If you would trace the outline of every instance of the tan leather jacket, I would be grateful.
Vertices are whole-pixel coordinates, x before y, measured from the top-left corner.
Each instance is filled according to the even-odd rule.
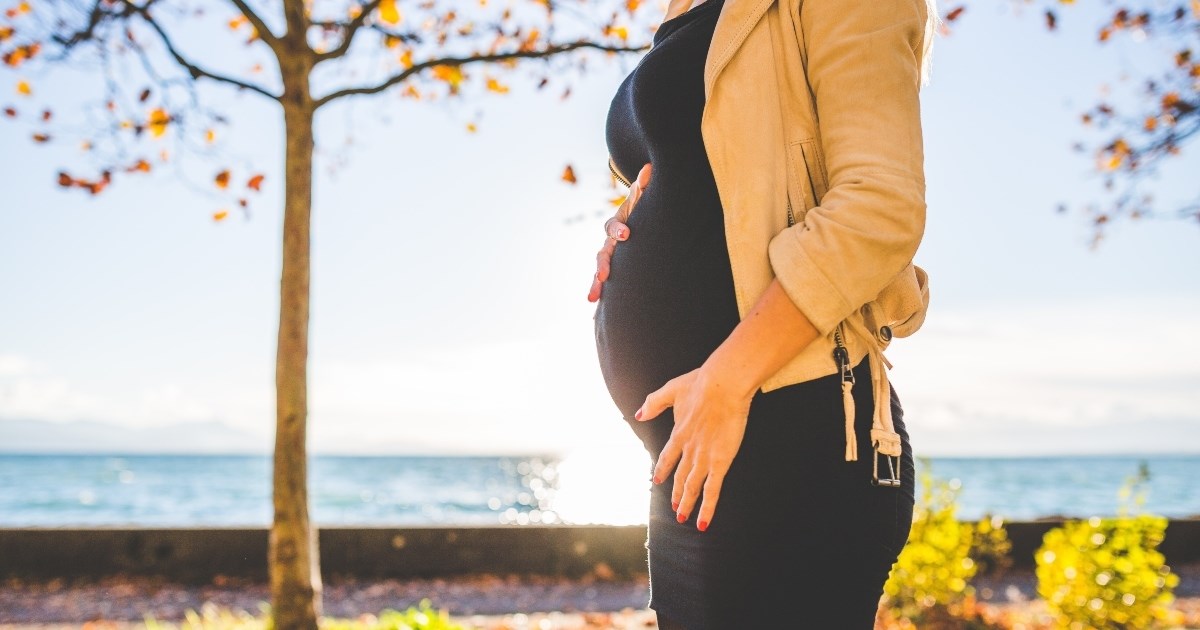
[[[842,341],[851,366],[870,354],[875,405],[872,441],[881,452],[899,457],[900,444],[892,426],[883,351],[894,337],[910,336],[923,323],[929,297],[926,273],[911,263],[923,235],[926,211],[923,145],[919,101],[921,51],[929,34],[927,0],[724,0],[705,65],[702,134],[724,211],[725,229],[739,312],[743,318],[774,278],[822,335],[761,385],[762,392],[839,372],[833,351]],[[846,460],[857,459],[853,429],[852,382],[843,371],[847,429]],[[610,156],[609,168],[628,187],[630,179],[616,170]]]

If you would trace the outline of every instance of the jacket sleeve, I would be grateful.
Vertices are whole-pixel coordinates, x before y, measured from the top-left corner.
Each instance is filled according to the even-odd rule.
[[[788,296],[824,336],[842,320],[871,300],[912,260],[924,232],[926,209],[923,146],[919,101],[919,72],[927,12],[925,0],[801,0],[799,17],[807,56],[808,75],[815,99],[821,145],[828,177],[828,189],[818,205],[808,210],[802,221],[779,232],[769,243],[768,253],[773,272]],[[820,164],[807,165],[814,178],[822,176]]]

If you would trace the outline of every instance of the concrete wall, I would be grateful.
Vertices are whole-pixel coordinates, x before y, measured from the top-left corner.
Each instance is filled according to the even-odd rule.
[[[384,527],[322,528],[319,535],[322,571],[326,577],[343,576],[382,578],[438,577],[480,572],[582,576],[602,562],[619,576],[645,573],[645,526],[493,526],[489,527]],[[98,529],[18,528],[0,530],[0,578],[49,579],[60,577],[97,577],[116,574],[151,575],[182,582],[208,583],[217,575],[266,580],[267,529],[214,528],[102,528]],[[1161,549],[1171,565],[1200,561],[1200,519],[1171,520]],[[1043,534],[1060,521],[1007,522],[1015,567],[1030,567]]]

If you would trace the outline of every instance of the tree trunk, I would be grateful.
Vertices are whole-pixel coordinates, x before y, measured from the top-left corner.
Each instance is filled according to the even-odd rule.
[[[312,199],[314,114],[308,90],[308,73],[311,68],[287,64],[294,59],[280,61],[285,87],[283,103],[286,137],[285,194],[279,324],[276,371],[277,419],[274,452],[273,479],[274,516],[270,536],[269,559],[273,622],[275,630],[315,630],[321,611],[321,583],[316,532],[310,523],[307,487],[306,425],[307,421],[307,374],[310,294],[310,223]]]

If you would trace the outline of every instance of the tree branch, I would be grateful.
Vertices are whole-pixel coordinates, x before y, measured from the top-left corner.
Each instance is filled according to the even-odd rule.
[[[154,19],[145,8],[127,3],[125,4],[130,7],[148,23],[158,34],[168,51],[178,64],[186,70],[193,79],[204,77],[215,81],[229,84],[241,88],[250,90],[274,100],[279,101],[280,97],[259,86],[231,77],[221,75],[203,68],[185,58],[175,47],[168,35]]]
[[[579,41],[535,51],[523,51],[466,57],[449,57],[431,60],[416,64],[376,85],[367,87],[348,88],[328,94],[316,100],[314,104],[315,109],[340,98],[353,95],[367,95],[381,92],[428,68],[439,65],[455,65],[464,66],[476,63],[500,61],[519,58],[542,58],[577,49],[588,48],[612,52],[638,52],[646,50],[649,46],[642,46],[637,48],[608,46],[589,41]]]
[[[66,36],[54,32],[49,36],[53,41],[68,50],[81,43],[94,39],[96,30],[105,19],[127,17],[136,10],[130,5],[126,5],[124,10],[115,14],[104,9],[108,4],[101,0],[97,0],[89,11],[88,22],[84,27]]]
[[[276,48],[279,43],[279,39],[269,28],[259,15],[243,0],[230,0],[255,28],[260,38],[277,53],[280,51]]]
[[[369,0],[364,4],[360,6],[360,12],[349,22],[343,25],[339,25],[343,30],[342,40],[338,47],[329,51],[318,54],[316,58],[317,63],[331,59],[339,58],[348,52],[355,36],[371,13],[380,5],[382,0]]]

